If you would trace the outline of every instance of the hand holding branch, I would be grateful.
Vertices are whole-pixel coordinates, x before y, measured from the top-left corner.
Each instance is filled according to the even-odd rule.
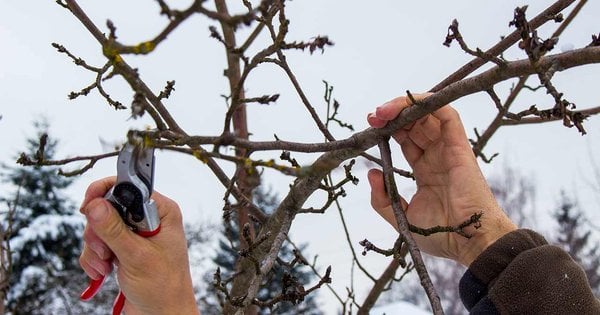
[[[474,226],[465,227],[467,233],[473,237],[468,238],[455,233],[439,233],[426,237],[414,233],[414,237],[421,249],[430,254],[456,260],[467,266],[488,246],[503,235],[517,228],[500,208],[490,190],[479,168],[475,157],[467,139],[462,123],[458,114],[453,108],[447,105],[403,128],[393,134],[393,138],[398,142],[407,161],[413,169],[418,190],[409,203],[402,199],[409,223],[419,227],[442,226],[457,226],[470,219],[473,214],[482,212],[481,226],[478,230]],[[384,185],[382,171],[371,170],[368,175],[371,188],[371,205],[389,223],[397,227],[390,201]],[[367,120],[372,127],[381,128],[396,117],[400,112],[412,105],[409,97],[399,97],[377,108],[375,112],[369,114]],[[424,99],[427,95],[417,95],[416,100]]]

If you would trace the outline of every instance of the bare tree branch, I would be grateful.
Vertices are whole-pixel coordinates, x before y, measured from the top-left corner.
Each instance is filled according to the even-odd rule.
[[[111,44],[101,31],[95,25],[89,18],[85,12],[81,9],[75,0],[64,0],[73,14],[80,21],[96,39],[102,46],[104,54],[113,64],[114,70],[118,73],[129,83],[133,90],[142,93],[155,108],[171,130],[185,135],[185,133],[179,126],[161,101],[139,77],[136,71],[128,65],[116,51],[108,49]]]
[[[429,276],[421,255],[420,250],[411,234],[408,221],[403,208],[400,196],[399,196],[391,168],[392,162],[390,148],[387,139],[380,142],[379,147],[383,162],[384,181],[390,198],[393,210],[400,234],[407,245],[422,285],[426,292],[432,307],[434,314],[444,314],[443,309],[438,295]]]
[[[440,90],[445,87],[466,77],[485,64],[487,60],[477,57],[466,64],[454,73],[449,76],[432,88],[430,91],[435,92]],[[534,30],[552,19],[552,17],[558,14],[563,10],[577,0],[560,0],[562,1],[557,1],[530,21],[529,23]],[[486,55],[497,56],[501,54],[516,43],[520,38],[519,31],[514,31],[491,48],[484,52]]]
[[[279,257],[280,248],[286,239],[296,214],[306,212],[322,212],[335,203],[341,213],[338,198],[344,195],[343,185],[354,181],[348,170],[346,178],[334,184],[330,174],[346,160],[360,156],[383,166],[387,186],[402,236],[392,250],[382,250],[371,244],[371,249],[399,257],[402,248],[409,251],[435,313],[441,315],[442,309],[411,232],[425,235],[442,232],[455,232],[467,237],[463,230],[465,226],[479,224],[480,213],[456,227],[419,228],[411,225],[406,221],[395,185],[393,172],[412,178],[411,173],[393,167],[387,139],[397,130],[464,96],[483,91],[487,92],[498,111],[496,117],[482,135],[472,142],[474,153],[488,161],[482,150],[499,126],[534,123],[562,119],[566,126],[575,126],[583,133],[583,119],[600,112],[600,106],[576,112],[551,81],[554,74],[574,67],[600,62],[599,36],[593,35],[590,46],[559,54],[545,56],[556,41],[555,36],[543,41],[537,35],[537,28],[549,21],[561,20],[560,13],[576,0],[559,0],[530,21],[525,20],[524,8],[516,9],[513,23],[518,28],[487,51],[471,49],[462,37],[456,21],[449,27],[448,40],[457,40],[463,50],[477,57],[431,89],[433,94],[405,110],[395,119],[380,129],[369,128],[355,133],[345,139],[336,140],[328,127],[331,121],[346,129],[353,126],[337,118],[339,102],[332,98],[330,87],[326,85],[325,100],[328,106],[327,118],[321,119],[286,59],[290,49],[307,49],[311,53],[333,44],[327,36],[316,36],[307,41],[287,41],[289,24],[284,0],[264,0],[255,7],[248,1],[242,1],[245,9],[241,14],[231,14],[224,0],[215,0],[216,11],[203,7],[204,1],[196,0],[183,11],[172,10],[166,1],[157,0],[162,13],[170,19],[168,25],[151,39],[136,45],[125,45],[117,41],[117,27],[109,20],[106,34],[96,26],[74,0],[56,2],[70,11],[100,44],[107,62],[102,68],[94,67],[69,52],[61,45],[53,45],[59,52],[64,53],[79,66],[97,74],[94,82],[72,96],[85,95],[95,88],[113,107],[118,107],[101,85],[104,80],[119,74],[133,90],[132,116],[137,117],[148,111],[158,130],[132,132],[142,136],[150,146],[190,154],[206,164],[227,190],[225,194],[225,209],[238,211],[242,238],[241,259],[236,273],[229,284],[220,280],[220,272],[215,273],[215,287],[225,295],[226,306],[224,312],[228,314],[239,314],[256,311],[253,305],[269,307],[281,301],[299,302],[309,293],[330,281],[330,268],[316,285],[306,290],[295,281],[292,275],[286,280],[286,292],[269,301],[259,301],[257,295],[266,275],[276,263],[286,265]],[[174,90],[174,81],[169,81],[162,91],[153,92],[135,70],[126,63],[122,54],[149,54],[184,22],[195,14],[202,15],[218,22],[222,28],[210,27],[210,35],[223,45],[227,60],[226,76],[229,84],[229,95],[224,96],[228,105],[221,134],[212,136],[190,136],[182,129],[163,103]],[[264,63],[272,63],[282,69],[300,101],[325,139],[322,143],[303,143],[283,141],[250,141],[245,109],[248,103],[268,104],[277,101],[278,94],[250,97],[245,96],[246,81],[251,73]],[[296,177],[285,197],[272,214],[267,215],[252,202],[252,190],[261,183],[258,168],[266,168]],[[511,113],[510,108],[531,74],[536,74],[555,102],[550,108],[538,109],[534,107],[519,113]],[[397,269],[403,265],[401,258],[395,257],[379,279],[374,279],[359,262],[352,247],[353,261],[375,283],[358,313],[367,313],[380,295],[393,280]],[[97,161],[117,153],[52,161],[44,160],[44,147],[41,143],[36,157],[21,156],[20,162],[29,165],[64,165],[78,161],[88,161],[87,165],[71,174],[84,173]],[[501,54],[520,40],[528,56],[526,60],[504,61]],[[282,159],[291,163],[292,167],[277,164],[274,160],[251,159],[252,152],[282,150]],[[503,104],[494,89],[495,84],[511,78],[520,79]],[[325,205],[319,209],[303,207],[308,198],[317,190],[324,190],[329,195]],[[249,49],[264,29],[272,41],[252,55]],[[311,163],[300,165],[289,153],[322,153]],[[345,301],[335,293],[345,312],[358,305],[352,286]],[[555,32],[560,34],[586,2],[582,0]],[[238,47],[236,32],[242,25],[254,27]],[[216,160],[236,163],[236,173],[228,176]],[[381,159],[368,155],[364,151],[376,145],[380,147]],[[476,75],[470,75],[486,63],[492,68]],[[235,149],[235,156],[221,153],[221,149]],[[255,231],[251,219],[260,222],[260,227]],[[229,204],[231,195],[238,201],[236,205]],[[214,145],[211,153],[203,145]]]
[[[397,258],[393,258],[388,265],[382,274],[377,280],[374,284],[358,311],[356,315],[365,315],[370,313],[370,311],[377,301],[382,293],[384,292],[387,285],[394,277],[398,269],[401,265],[403,259]]]

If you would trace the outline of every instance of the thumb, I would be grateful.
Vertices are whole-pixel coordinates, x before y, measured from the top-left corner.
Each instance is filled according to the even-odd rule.
[[[134,233],[127,227],[118,213],[109,202],[102,198],[96,198],[88,203],[82,212],[86,217],[89,225],[95,233],[112,251],[120,260],[126,259],[126,253],[136,249],[136,240]]]
[[[368,173],[368,180],[371,187],[371,204],[374,210],[382,217],[391,225],[398,230],[398,224],[397,222],[391,206],[391,201],[386,190],[384,183],[384,177],[383,173],[379,170],[375,169],[371,169]],[[408,204],[405,199],[401,197],[401,202],[404,209],[407,209]]]
[[[376,211],[380,212],[382,209],[391,205],[391,202],[386,191],[383,178],[383,173],[379,170],[375,169],[371,169],[368,173],[368,180],[371,187],[371,205]]]

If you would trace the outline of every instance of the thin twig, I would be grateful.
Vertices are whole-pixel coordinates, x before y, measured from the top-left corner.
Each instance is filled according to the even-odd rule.
[[[345,219],[342,209],[340,205],[337,200],[335,201],[343,228],[347,243],[352,255],[352,257],[355,262],[357,266],[363,273],[366,276],[372,281],[375,282],[376,280],[366,269],[360,262],[357,255],[353,245],[354,244],[351,239],[350,235]]]
[[[83,161],[89,161],[85,166],[77,170],[66,172],[59,168],[59,174],[68,177],[82,174],[93,167],[97,161],[113,156],[117,156],[119,152],[116,151],[103,154],[88,156],[81,156],[59,160],[53,160],[39,159],[33,160],[28,156],[26,154],[22,153],[17,161],[20,164],[26,166],[51,166],[66,165],[74,162]]]
[[[522,90],[527,87],[526,83],[530,75],[526,75],[521,77],[520,77],[518,82],[511,90],[509,95],[504,102],[501,109],[493,120],[473,145],[473,150],[477,156],[481,157],[485,160],[485,155],[483,155],[483,150],[489,140],[501,126],[505,124],[504,117]],[[561,36],[564,31],[572,22],[587,2],[587,0],[580,0],[576,6],[559,26],[552,35],[551,38],[557,38]],[[535,19],[534,19],[528,23],[532,27],[536,26]],[[498,107],[497,100],[493,100],[497,107]]]
[[[344,303],[340,296],[330,284],[331,283],[326,283],[326,285],[330,291],[339,302],[343,305]],[[313,273],[314,274],[320,279],[324,278],[323,277],[318,271],[315,266],[316,260],[316,256],[315,259],[312,264],[308,264]],[[287,240],[288,243],[291,244],[295,251],[302,255],[300,250],[298,246],[288,237]],[[302,258],[306,260],[304,257]]]
[[[391,201],[394,214],[398,227],[399,231],[407,245],[421,282],[421,284],[427,294],[429,300],[434,314],[443,314],[443,308],[441,304],[440,299],[430,278],[421,255],[420,250],[410,231],[409,224],[403,208],[400,196],[399,196],[391,168],[392,163],[389,143],[387,139],[379,142],[379,147],[383,163],[383,169],[386,187]]]
[[[366,315],[370,313],[370,311],[384,291],[387,284],[391,282],[401,264],[401,259],[393,258],[388,265],[384,271],[376,281],[363,302],[361,306],[358,310],[357,315]]]
[[[462,50],[471,55],[479,58],[488,62],[492,62],[501,67],[505,65],[506,61],[499,58],[494,55],[482,51],[481,49],[477,48],[473,50],[467,45],[459,30],[459,25],[458,20],[454,19],[448,29],[448,33],[444,45],[449,47],[452,41],[455,40],[458,42]]]
[[[106,49],[108,46],[108,40],[104,35],[79,6],[75,0],[65,0],[65,1],[73,15],[82,23],[101,45],[106,57],[113,61],[113,65],[116,72],[122,75],[124,79],[128,82],[134,91],[138,91],[144,94],[144,95],[160,114],[171,130],[179,133],[185,136],[185,133],[174,119],[161,101],[143,81],[139,77],[138,73],[126,63],[123,59],[117,52]]]
[[[437,92],[451,84],[463,79],[475,71],[488,61],[477,57],[466,64],[432,88],[430,92]],[[536,29],[552,19],[552,17],[559,13],[574,2],[577,0],[562,0],[556,2],[538,15],[529,22],[532,28]],[[514,31],[485,52],[485,54],[495,56],[501,55],[501,54],[520,40],[520,31]]]
[[[563,119],[560,117],[523,117],[518,120],[512,119],[504,119],[501,121],[501,125],[506,126],[522,125],[527,124],[532,124],[550,122],[557,121]],[[584,117],[600,114],[600,106],[597,106],[583,110],[571,111],[576,115],[580,115]]]

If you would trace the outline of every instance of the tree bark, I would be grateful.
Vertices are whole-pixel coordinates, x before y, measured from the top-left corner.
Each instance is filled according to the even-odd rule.
[[[244,88],[237,89],[241,79],[240,57],[233,54],[225,47],[227,58],[228,69],[226,71],[229,83],[231,101],[230,106],[236,110],[233,113],[232,120],[234,135],[238,138],[248,140],[248,128],[246,110],[246,104],[239,102],[245,98]],[[248,224],[250,228],[250,235],[252,239],[255,233],[253,224],[249,217],[249,207],[242,204],[236,207],[239,233],[239,238],[240,250],[248,248],[248,244],[243,236],[244,225]],[[252,200],[252,191],[257,185],[252,182],[259,175],[251,176],[243,165],[238,164],[236,172],[236,183],[242,193],[250,200]],[[236,41],[234,29],[229,25],[221,21],[221,26],[225,43],[230,47],[236,47]],[[217,12],[225,16],[229,16],[228,8],[224,0],[215,0]],[[254,305],[248,305],[245,309],[245,314],[252,315],[258,313],[258,308]],[[235,151],[236,156],[246,158],[248,154],[247,150],[236,146]],[[224,314],[230,314],[236,308],[227,303],[224,310]],[[245,293],[234,289],[231,292],[232,296],[241,296]],[[242,266],[238,263],[238,271]]]

